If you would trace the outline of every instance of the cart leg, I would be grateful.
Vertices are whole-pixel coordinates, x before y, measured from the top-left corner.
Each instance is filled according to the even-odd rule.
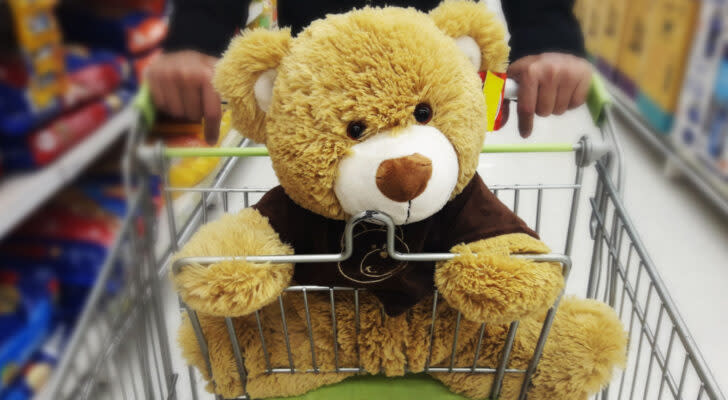
[[[197,388],[196,375],[193,367],[192,366],[188,366],[187,368],[189,377],[193,400],[198,400],[198,392]]]

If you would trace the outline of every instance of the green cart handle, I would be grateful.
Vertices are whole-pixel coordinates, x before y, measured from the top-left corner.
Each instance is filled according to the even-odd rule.
[[[134,106],[139,112],[141,117],[141,121],[147,129],[153,126],[156,116],[156,110],[153,103],[150,90],[148,85],[145,81],[141,86],[133,101]]]
[[[600,126],[604,123],[605,117],[605,109],[611,104],[612,100],[604,83],[603,80],[599,74],[594,74],[591,82],[589,91],[586,102],[595,125]],[[150,126],[154,123],[156,111],[151,98],[149,86],[145,82],[141,87],[133,103],[141,113],[145,125]]]
[[[164,147],[163,152],[164,156],[168,158],[199,157],[265,157],[269,155],[267,147],[221,147],[199,148],[173,147]],[[578,150],[582,147],[580,143],[534,143],[530,144],[508,144],[484,145],[480,152],[484,153],[554,153],[573,152]]]
[[[163,150],[164,156],[168,158],[187,157],[268,157],[268,149],[263,147],[166,147]],[[506,144],[484,145],[480,153],[565,153],[579,150],[581,147],[581,143],[526,143],[524,144]]]
[[[169,157],[245,157],[268,156],[268,150],[263,147],[239,147],[235,148],[164,148],[164,156]],[[484,145],[481,151],[485,153],[533,153],[556,152],[570,152],[579,150],[581,144],[561,143],[524,143],[516,144]],[[594,74],[587,99],[587,105],[593,120],[595,124],[601,127],[606,119],[606,109],[612,102],[601,76]],[[143,84],[140,89],[134,101],[134,105],[139,110],[142,117],[142,121],[148,128],[153,125],[156,113],[151,97],[151,93],[147,84]]]
[[[606,109],[612,104],[612,99],[607,89],[602,77],[598,74],[593,74],[586,102],[588,108],[595,126],[602,127],[606,119]]]
[[[586,102],[588,108],[592,117],[594,124],[601,128],[605,119],[606,109],[611,102],[611,98],[600,75],[593,74]],[[504,99],[518,102],[517,96],[519,85],[517,82],[510,78],[505,81],[504,94]]]

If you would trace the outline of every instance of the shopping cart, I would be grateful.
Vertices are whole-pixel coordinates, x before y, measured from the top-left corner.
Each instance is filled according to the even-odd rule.
[[[206,339],[196,313],[181,302],[165,305],[158,295],[167,289],[161,277],[190,263],[211,264],[226,257],[197,257],[170,261],[173,253],[203,224],[226,212],[235,212],[254,203],[269,188],[229,187],[224,182],[241,158],[266,156],[266,149],[244,143],[238,148],[212,149],[134,148],[141,138],[141,129],[129,138],[127,164],[129,194],[133,207],[126,225],[126,242],[135,242],[137,270],[128,288],[128,311],[115,322],[107,323],[103,297],[104,271],[91,295],[75,334],[46,393],[52,398],[87,398],[144,399],[203,398],[208,395],[198,389],[199,373],[175,360],[179,358],[168,334],[176,328],[164,319],[179,309],[189,317],[209,372],[211,368]],[[564,183],[543,183],[490,186],[492,191],[541,234],[547,223],[559,225],[560,238],[542,237],[548,244],[557,243],[564,253],[520,256],[562,264],[565,279],[570,273],[573,249],[590,249],[591,263],[586,288],[588,297],[601,299],[616,309],[630,335],[628,364],[596,398],[607,399],[725,399],[709,370],[627,214],[621,197],[624,169],[607,96],[598,79],[594,81],[588,103],[594,121],[601,129],[602,137],[585,137],[574,144],[485,145],[484,153],[573,153],[574,180]],[[497,365],[456,364],[454,354],[461,319],[458,313],[450,363],[426,366],[428,372],[493,374],[491,398],[498,398],[505,374],[521,374],[525,377],[519,399],[526,399],[529,380],[536,370],[558,304],[558,300],[546,316],[534,353],[525,369],[511,368],[509,358],[519,321],[509,325]],[[387,250],[392,258],[411,261],[451,259],[452,254],[403,254],[395,250],[392,221],[385,215],[367,211],[350,219],[342,254],[246,257],[252,262],[311,262],[344,260],[351,251],[351,229],[360,222],[375,220],[388,226]],[[168,185],[170,159],[191,156],[229,157],[212,185],[204,188],[173,188]],[[328,292],[331,305],[331,331],[334,338],[338,329],[335,302],[339,295],[354,296],[357,314],[361,289],[306,286],[286,288],[286,296],[297,296],[306,304],[311,293]],[[288,347],[288,362],[278,366],[266,360],[268,374],[306,374],[322,372],[316,365],[315,349],[311,346],[312,368],[296,366]],[[152,209],[148,183],[156,173],[162,176],[166,211],[158,219]],[[588,214],[580,219],[579,206],[582,201],[585,170],[593,166],[596,175],[593,195],[587,199]],[[235,339],[230,344],[240,381],[246,382],[243,355]],[[179,216],[172,194],[192,196],[195,205]],[[336,360],[334,371],[359,373],[363,366],[341,364]],[[279,297],[282,333],[287,338],[286,318],[283,308],[284,297]],[[230,338],[237,338],[232,317],[224,320]],[[438,295],[433,296],[432,330],[435,324]],[[585,235],[576,234],[579,220],[586,221]],[[311,321],[306,318],[310,344],[314,342]],[[101,343],[101,351],[88,351],[89,343]],[[134,221],[143,221],[144,230],[130,229]],[[265,349],[265,337],[260,333],[261,346]],[[478,360],[479,339],[473,359]],[[480,325],[480,340],[486,326]],[[156,254],[151,244],[158,246]]]

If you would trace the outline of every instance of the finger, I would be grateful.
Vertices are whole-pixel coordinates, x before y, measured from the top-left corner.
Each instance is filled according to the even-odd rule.
[[[538,80],[536,75],[533,71],[520,76],[518,95],[517,109],[520,135],[524,138],[530,137],[533,127],[533,121],[538,92]]]
[[[566,112],[569,108],[572,98],[577,87],[579,83],[579,80],[572,77],[570,78],[562,79],[557,89],[556,98],[553,111],[554,115],[561,115]]]
[[[218,142],[220,123],[222,111],[221,110],[221,101],[219,96],[214,89],[211,84],[203,85],[202,90],[203,111],[205,132],[204,132],[207,143],[213,145]]]
[[[584,104],[586,100],[589,90],[591,82],[591,75],[582,78],[574,91],[570,101],[569,108],[572,109],[580,106]]]
[[[511,77],[517,81],[520,81],[520,77],[528,70],[528,67],[536,61],[538,56],[527,56],[517,60],[510,65],[507,71],[507,76]]]
[[[162,111],[167,111],[167,107],[165,103],[164,92],[160,84],[158,79],[153,75],[155,74],[150,74],[148,80],[147,79],[152,97],[152,101],[156,108]]]
[[[167,76],[160,78],[160,85],[162,88],[164,95],[165,103],[167,107],[167,111],[174,117],[182,118],[184,115],[184,108],[181,97],[182,97],[182,93],[180,87],[181,80],[171,76]]]
[[[184,84],[180,89],[182,94],[182,102],[184,110],[185,118],[196,122],[200,120],[202,116],[202,100],[201,85],[200,83],[201,77],[195,75],[185,77]]]
[[[212,70],[213,72],[216,62],[217,64],[218,58],[210,56],[204,55],[203,62],[208,68],[211,72]]]
[[[536,114],[542,117],[546,117],[552,114],[556,100],[557,90],[559,83],[559,77],[555,70],[554,66],[550,64],[546,64],[541,67],[542,71],[539,82],[538,89],[537,103],[535,108]]]

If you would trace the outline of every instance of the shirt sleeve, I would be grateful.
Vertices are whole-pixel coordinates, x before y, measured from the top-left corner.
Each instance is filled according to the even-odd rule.
[[[510,31],[511,61],[530,55],[534,55],[546,52],[560,52],[572,54],[581,57],[585,56],[584,41],[580,27],[573,13],[574,0],[502,0],[502,8]]]
[[[173,6],[168,35],[163,45],[164,51],[195,50],[211,56],[219,57],[226,48],[229,42],[239,27],[242,27],[247,19],[248,9],[248,2],[244,0],[173,0]]]

